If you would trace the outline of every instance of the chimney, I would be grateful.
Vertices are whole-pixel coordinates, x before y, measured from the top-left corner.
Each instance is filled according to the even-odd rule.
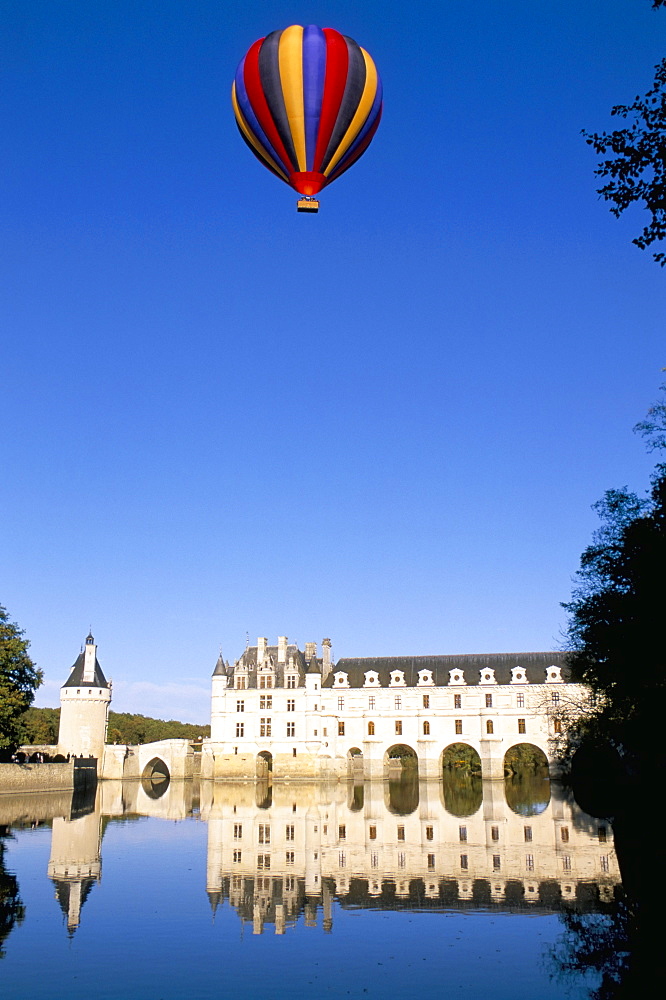
[[[267,639],[266,637],[259,637],[257,640],[257,666],[261,665],[264,660],[266,655]]]
[[[317,644],[313,642],[308,642],[305,646],[305,658],[308,663],[312,660],[316,658],[317,650]]]
[[[322,641],[322,656],[323,660],[322,679],[322,683],[325,681],[330,672],[332,667],[331,656],[331,642],[330,638],[324,638]]]
[[[284,665],[286,662],[286,657],[288,640],[286,636],[278,636],[278,648],[277,661],[278,665]]]

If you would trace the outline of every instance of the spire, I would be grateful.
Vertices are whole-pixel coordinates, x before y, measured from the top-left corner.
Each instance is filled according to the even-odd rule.
[[[222,653],[221,648],[220,651],[213,674],[213,676],[223,675],[226,673],[225,662]]]

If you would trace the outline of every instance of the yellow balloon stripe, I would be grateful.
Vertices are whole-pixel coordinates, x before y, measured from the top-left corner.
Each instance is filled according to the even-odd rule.
[[[231,96],[234,113],[238,124],[248,141],[256,151],[260,157],[276,171],[282,179],[289,183],[288,177],[284,171],[266,151],[254,136],[244,118],[237,102],[235,80],[232,85],[232,92]]]
[[[300,172],[306,170],[306,156],[302,44],[304,28],[300,25],[293,25],[283,30],[280,37],[278,53],[280,78],[287,116]]]
[[[378,76],[374,62],[367,52],[361,48],[366,66],[366,79],[364,89],[358,107],[350,124],[343,138],[323,174],[328,177],[334,169],[336,165],[348,149],[362,128],[369,114],[377,92]]]

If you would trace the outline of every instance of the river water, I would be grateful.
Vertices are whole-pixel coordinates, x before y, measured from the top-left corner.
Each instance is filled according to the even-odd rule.
[[[70,998],[271,998],[412,998],[420,996],[506,1000],[590,997],[599,983],[599,971],[570,961],[579,928],[611,921],[622,892],[611,826],[585,814],[561,786],[531,772],[504,782],[449,775],[441,782],[419,782],[415,775],[391,782],[325,784],[176,782],[157,784],[104,782],[87,794],[0,795],[0,992],[4,1000]]]

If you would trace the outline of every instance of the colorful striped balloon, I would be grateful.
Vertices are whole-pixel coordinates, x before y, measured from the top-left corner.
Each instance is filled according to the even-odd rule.
[[[302,195],[311,197],[342,174],[364,153],[375,133],[382,114],[382,85],[373,60],[355,41],[330,28],[294,25],[255,41],[239,65],[232,88],[232,102],[238,127],[245,141],[263,164]]]

